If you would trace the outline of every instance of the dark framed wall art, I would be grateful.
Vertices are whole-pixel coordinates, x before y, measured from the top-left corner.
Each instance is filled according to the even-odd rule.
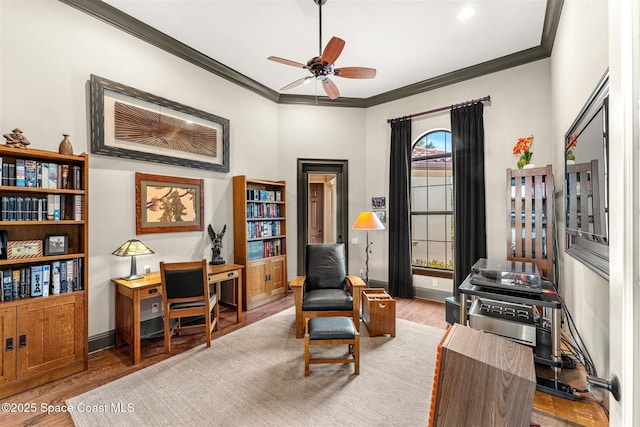
[[[194,231],[204,231],[204,181],[200,179],[195,179],[136,173],[135,177],[136,183],[136,234]]]
[[[91,152],[98,154],[225,172],[229,172],[229,120],[119,83],[91,74],[90,85],[91,123]]]

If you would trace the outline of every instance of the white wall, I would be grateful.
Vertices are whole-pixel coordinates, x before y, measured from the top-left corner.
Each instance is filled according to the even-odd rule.
[[[89,337],[114,329],[114,288],[109,279],[128,274],[130,260],[110,255],[122,242],[135,237],[135,172],[205,179],[205,203],[204,222],[219,230],[225,223],[232,230],[232,206],[231,175],[242,174],[268,179],[280,179],[278,171],[278,110],[276,104],[226,81],[57,1],[0,1],[0,112],[0,128],[4,134],[17,126],[22,129],[34,148],[57,150],[62,133],[68,133],[76,153],[90,152],[87,80],[92,73],[225,118],[230,120],[230,158],[231,170],[229,174],[90,154],[89,240]],[[212,257],[207,232],[197,232],[137,235],[155,251],[156,255],[138,258],[138,267],[148,264],[157,271],[159,262]],[[233,259],[233,232],[226,235],[222,256],[229,261]]]
[[[564,136],[608,67],[608,46],[607,1],[564,1],[562,13],[551,59],[553,149],[556,193],[562,195],[564,184],[563,178],[564,168]],[[593,359],[599,374],[606,377],[609,369],[609,283],[579,262],[564,253],[564,206],[562,197],[557,197],[556,215],[559,249],[560,290],[575,321],[578,329]],[[610,165],[616,165],[616,159],[610,158]]]
[[[354,193],[354,203],[366,207],[372,196],[388,195],[390,136],[390,125],[385,120],[483,97],[489,95],[492,101],[484,107],[486,211],[487,221],[487,256],[494,258],[506,258],[506,168],[516,168],[517,157],[513,155],[512,150],[518,138],[534,134],[533,163],[541,167],[556,160],[552,153],[553,135],[551,127],[549,59],[535,62],[427,92],[367,109],[366,122],[366,173],[367,187],[363,193]],[[388,231],[375,234],[379,242],[373,249],[370,274],[371,279],[386,281],[388,273]],[[438,128],[450,128],[450,113],[445,111],[412,119],[412,136],[414,140],[425,131]],[[439,280],[437,289],[452,291],[452,280]],[[418,286],[432,287],[432,280],[414,276],[415,282]]]
[[[348,204],[349,219],[348,217],[349,236],[344,236],[344,242],[350,242],[351,236],[359,238],[360,245],[350,245],[348,274],[356,274],[364,264],[364,234],[350,229],[358,214],[365,209],[356,195],[364,194],[366,185],[365,180],[366,173],[365,168],[366,157],[365,148],[365,109],[306,106],[280,105],[278,109],[279,165],[280,179],[287,180],[287,233],[290,237],[287,242],[288,273],[290,278],[296,275],[297,269],[297,188],[296,184],[297,172],[297,159],[302,158],[341,160],[348,160],[349,197]],[[371,232],[370,237],[379,233]]]

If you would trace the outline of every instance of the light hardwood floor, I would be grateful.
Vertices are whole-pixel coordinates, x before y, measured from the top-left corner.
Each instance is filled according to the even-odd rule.
[[[35,403],[38,409],[35,413],[14,413],[0,412],[0,425],[5,426],[73,426],[70,414],[62,412],[53,412],[48,414],[39,410],[44,405],[54,411],[62,409],[67,399],[95,388],[196,346],[202,342],[202,334],[193,334],[173,338],[171,355],[164,354],[163,338],[143,340],[142,350],[143,358],[140,364],[132,366],[131,355],[126,347],[122,350],[106,349],[90,355],[88,370],[7,398],[0,400],[0,404],[11,403],[20,404]],[[597,403],[588,400],[578,401],[570,401],[536,391],[534,406],[537,410],[547,414],[553,421],[543,426],[607,426],[608,422],[604,412]],[[396,308],[398,318],[446,329],[444,305],[420,299],[397,299]],[[214,339],[290,307],[294,304],[292,294],[287,297],[244,313],[243,323],[235,324],[235,315],[231,309],[221,313],[220,331],[214,332]],[[431,396],[425,396],[427,404]]]

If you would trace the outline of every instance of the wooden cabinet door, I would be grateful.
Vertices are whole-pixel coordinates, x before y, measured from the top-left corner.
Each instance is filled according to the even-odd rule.
[[[17,312],[17,319],[18,333],[16,346],[18,353],[18,378],[22,378],[78,361],[83,359],[85,350],[86,334],[84,330],[84,292],[79,292],[68,295],[44,298],[40,301],[19,306]]]
[[[267,268],[267,261],[263,258],[262,260],[252,261],[246,265],[246,285],[244,292],[246,304],[245,305],[245,310],[248,310],[257,306],[257,301],[263,300],[267,294],[266,282]]]
[[[286,258],[282,257],[278,257],[270,260],[269,276],[269,288],[270,294],[274,294],[278,293],[285,292],[285,285],[286,281],[284,277],[284,270],[285,272],[284,264]]]
[[[2,346],[0,349],[0,384],[4,384],[15,380],[16,376],[15,370],[16,368],[17,341],[16,334],[16,307],[10,307],[8,308],[0,309],[0,345]]]

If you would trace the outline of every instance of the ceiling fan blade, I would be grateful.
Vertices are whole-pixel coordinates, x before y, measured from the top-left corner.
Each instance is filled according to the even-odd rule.
[[[376,75],[376,69],[371,68],[359,67],[342,67],[334,70],[334,75],[345,78],[354,78],[359,79],[370,78],[374,78]]]
[[[340,55],[345,45],[345,41],[337,37],[332,37],[326,46],[323,52],[321,57],[323,62],[325,62],[328,66],[334,63]]]
[[[267,59],[275,62],[300,68],[308,68],[306,64],[304,64],[294,61],[278,57],[273,56],[269,56]]]
[[[297,80],[287,85],[280,89],[281,91],[285,91],[291,89],[304,83],[306,83],[307,80],[311,78],[314,78],[314,76],[308,76]]]
[[[328,97],[332,100],[338,98],[340,95],[339,91],[337,87],[329,78],[325,78],[322,82],[323,88]]]

